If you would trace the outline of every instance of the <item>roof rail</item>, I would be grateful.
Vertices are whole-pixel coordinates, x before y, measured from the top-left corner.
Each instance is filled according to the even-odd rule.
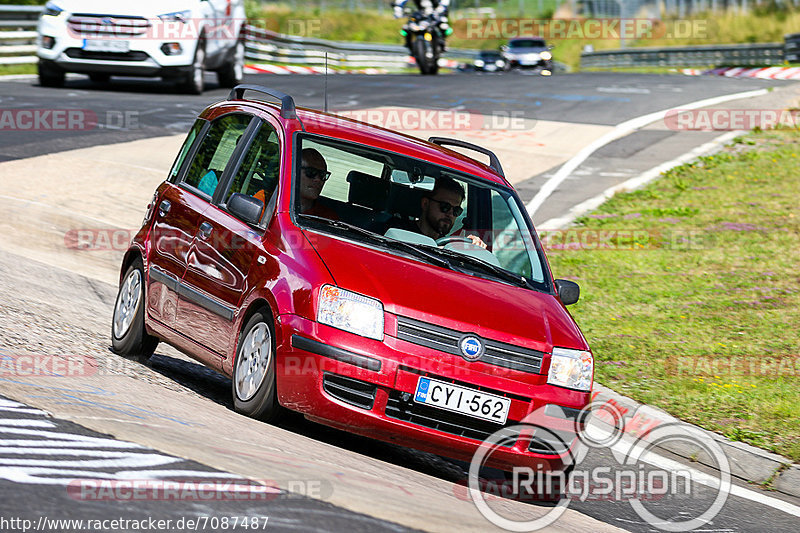
[[[246,90],[256,91],[273,97],[281,101],[281,109],[280,113],[281,117],[288,119],[297,119],[294,101],[292,97],[282,92],[258,85],[242,84],[233,88],[229,95],[228,100],[242,100]]]
[[[442,146],[446,146],[449,145],[469,149],[483,154],[488,156],[490,161],[488,165],[501,176],[505,178],[503,170],[498,157],[492,151],[477,145],[465,141],[442,137],[429,137],[429,142]]]

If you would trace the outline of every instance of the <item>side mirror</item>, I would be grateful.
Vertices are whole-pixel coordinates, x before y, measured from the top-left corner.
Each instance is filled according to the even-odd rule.
[[[240,193],[234,193],[227,203],[227,208],[230,213],[244,222],[250,225],[257,225],[260,219],[264,206],[263,202],[251,196]]]
[[[573,304],[579,300],[580,294],[580,289],[577,283],[570,281],[561,279],[557,279],[555,282],[557,293],[562,302],[565,306]]]
[[[506,52],[510,49],[509,48],[507,45],[504,45],[500,46],[500,51],[505,52]]]

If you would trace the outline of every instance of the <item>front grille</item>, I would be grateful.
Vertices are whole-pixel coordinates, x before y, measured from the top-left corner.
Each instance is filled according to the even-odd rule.
[[[133,51],[124,53],[87,51],[79,48],[70,48],[65,50],[65,54],[72,59],[86,59],[97,60],[120,61],[145,61],[149,57],[147,53],[139,51]]]
[[[377,389],[377,385],[347,377],[329,373],[325,373],[323,377],[323,390],[331,396],[349,404],[365,409],[372,409],[375,399]]]
[[[405,341],[461,357],[459,342],[465,333],[404,317],[398,316],[398,338]],[[545,353],[489,339],[481,339],[484,344],[484,352],[479,360],[484,363],[524,372],[538,374],[541,370],[541,363]]]
[[[68,19],[68,29],[74,35],[78,35],[92,37],[131,37],[145,34],[151,26],[150,22],[146,18],[140,17],[116,16],[111,16],[88,14],[75,14]]]
[[[389,393],[385,416],[451,434],[482,441],[501,428],[518,424],[516,421],[507,421],[506,425],[501,425],[453,412],[440,409],[414,402],[412,394],[394,390]],[[513,442],[503,443],[508,447],[513,446]]]

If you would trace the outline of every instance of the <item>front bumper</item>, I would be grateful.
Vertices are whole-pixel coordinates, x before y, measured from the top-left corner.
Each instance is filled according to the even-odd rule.
[[[179,36],[172,38],[156,38],[147,34],[104,38],[90,35],[85,36],[68,29],[67,22],[61,18],[43,17],[38,24],[37,55],[41,62],[45,62],[66,72],[85,73],[97,73],[151,77],[155,76],[170,77],[179,77],[190,72],[198,40]],[[116,45],[124,41],[127,45],[127,51],[86,51],[87,40],[89,36],[88,40],[113,41]],[[161,47],[170,42],[177,42],[181,47],[181,52],[171,55],[165,54]],[[49,49],[42,45],[42,36],[50,37],[55,41]]]
[[[279,401],[282,405],[305,414],[308,419],[355,433],[469,462],[482,441],[505,426],[417,403],[413,399],[418,380],[425,376],[512,399],[506,427],[518,425],[523,420],[540,428],[525,430],[513,444],[494,451],[485,465],[509,471],[516,465],[561,471],[575,445],[576,420],[580,411],[589,401],[589,394],[546,385],[544,374],[538,384],[522,383],[519,379],[531,379],[529,374],[503,370],[500,377],[470,370],[468,365],[432,359],[418,350],[416,346],[389,336],[382,342],[363,338],[293,315],[281,315],[279,321],[277,369]]]

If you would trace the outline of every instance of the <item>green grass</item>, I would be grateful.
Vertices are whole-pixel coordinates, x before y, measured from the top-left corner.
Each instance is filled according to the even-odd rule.
[[[800,171],[800,129],[785,129],[754,133],[718,154],[675,168],[642,190],[617,195],[595,212],[578,220],[575,232],[624,230],[641,232],[612,243],[611,249],[551,249],[548,253],[555,276],[580,282],[582,298],[571,310],[595,353],[597,381],[639,401],[661,407],[680,419],[800,461],[800,310]],[[560,242],[571,241],[567,233]]]
[[[35,63],[30,64],[12,65],[0,65],[0,76],[8,75],[29,74],[37,74],[37,67]]]

